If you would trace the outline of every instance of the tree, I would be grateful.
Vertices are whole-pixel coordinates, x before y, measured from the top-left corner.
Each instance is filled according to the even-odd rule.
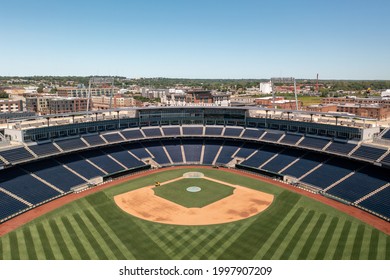
[[[5,91],[1,90],[0,93],[0,98],[8,98],[9,96]]]
[[[43,93],[43,87],[41,84],[37,89],[38,94],[39,93]]]

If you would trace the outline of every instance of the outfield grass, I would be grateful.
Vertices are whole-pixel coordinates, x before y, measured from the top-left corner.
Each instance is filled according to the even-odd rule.
[[[216,182],[204,179],[198,178],[185,178],[180,180],[166,184],[162,186],[154,188],[153,190],[156,195],[163,198],[189,208],[193,207],[200,208],[222,199],[233,194],[234,188],[226,185],[220,184]],[[192,186],[196,186],[201,188],[201,191],[197,192],[189,192],[185,189]]]
[[[273,194],[275,198],[274,202],[263,212],[248,219],[226,224],[203,226],[180,226],[160,224],[142,220],[127,214],[114,204],[113,195],[152,184],[156,181],[164,181],[178,177],[189,170],[184,169],[149,175],[80,199],[37,219],[14,231],[0,238],[0,259],[386,259],[390,259],[390,236],[385,234],[358,220],[313,200],[260,181],[217,170],[199,170],[207,176],[231,183],[246,186]]]

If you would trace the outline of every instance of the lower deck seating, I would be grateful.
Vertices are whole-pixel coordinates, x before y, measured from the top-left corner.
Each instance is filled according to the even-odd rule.
[[[51,184],[65,192],[71,191],[71,188],[86,183],[85,181],[75,174],[70,171],[60,164],[52,159],[44,160],[27,164],[22,167],[28,171],[33,173],[47,182]]]
[[[359,205],[365,208],[375,212],[386,217],[390,218],[390,187],[387,187],[359,203]]]
[[[217,163],[221,164],[225,164],[229,163],[232,159],[233,154],[234,154],[241,145],[241,142],[225,141],[222,147],[222,149],[217,159],[216,160]]]
[[[131,151],[131,153],[132,153],[140,159],[149,158],[152,156],[145,150],[144,146],[139,143],[131,143],[129,144],[125,144],[121,146],[126,150]]]
[[[223,141],[221,140],[205,140],[204,145],[204,151],[203,164],[210,165],[212,165],[219,150],[223,143]]]
[[[87,179],[91,179],[96,177],[106,175],[103,172],[88,162],[83,158],[77,154],[72,154],[68,155],[65,155],[58,158],[56,160],[67,166],[82,176]]]
[[[60,153],[60,150],[51,143],[47,143],[43,144],[33,145],[29,146],[29,147],[36,155],[41,156],[51,155]]]
[[[317,169],[301,180],[306,183],[313,185],[322,189],[328,187],[344,177],[354,171],[362,167],[363,164],[353,161],[341,158],[333,158],[328,161],[324,163]]]
[[[276,146],[268,145],[264,145],[258,152],[246,160],[241,163],[244,165],[251,166],[257,168],[259,167],[278,153],[283,149],[283,148]]]
[[[359,199],[373,191],[385,185],[390,181],[390,177],[387,170],[370,165],[369,165],[356,172],[355,174],[331,188],[326,192],[330,194],[341,198],[350,202],[353,202]]]
[[[308,172],[321,163],[329,158],[328,156],[320,154],[312,153],[307,153],[296,162],[285,170],[283,171],[283,175],[284,174],[295,177],[295,178],[299,178]]]
[[[269,171],[275,172],[277,173],[298,158],[302,157],[305,153],[305,151],[292,149],[286,149],[281,152],[273,159],[262,167],[262,169]]]
[[[137,159],[127,151],[125,150],[120,146],[113,146],[109,147],[100,149],[102,151],[106,154],[110,155],[111,156],[123,165],[125,166],[129,169],[137,167],[144,166],[145,164],[141,161]]]
[[[123,167],[116,162],[110,158],[105,154],[102,152],[98,150],[93,150],[89,151],[85,151],[80,154],[83,157],[89,160],[108,173],[113,173],[118,172],[124,170],[124,167]]]
[[[150,142],[145,142],[144,145],[154,157],[153,160],[159,164],[162,165],[166,165],[170,164],[170,162],[164,150],[160,141],[154,141]]]
[[[0,221],[12,215],[28,208],[29,206],[18,200],[12,197],[1,191],[0,192]]]
[[[60,193],[24,171],[17,167],[12,167],[1,172],[0,183],[0,187],[5,189],[10,192],[18,196],[28,202],[32,204],[38,204],[47,200],[55,197],[61,194]]]
[[[183,158],[181,149],[181,145],[180,140],[163,140],[160,142],[162,142],[174,164],[178,164],[183,163]]]
[[[246,158],[248,157],[256,151],[258,151],[256,150],[262,146],[262,145],[257,144],[253,143],[244,143],[236,154],[236,157],[242,158]]]
[[[187,163],[191,163],[191,162],[195,163],[199,163],[201,158],[201,153],[203,144],[203,140],[189,139],[187,140],[182,140],[182,144],[184,149],[186,160]]]

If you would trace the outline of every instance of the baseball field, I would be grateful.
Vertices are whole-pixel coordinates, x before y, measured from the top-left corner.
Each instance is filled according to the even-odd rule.
[[[121,183],[72,202],[32,221],[0,238],[0,259],[150,259],[349,259],[390,259],[390,236],[359,220],[312,199],[255,178],[235,174],[219,169],[199,169],[211,182],[198,179],[188,179],[178,180],[187,172],[199,171],[195,169],[179,168],[150,174]],[[213,224],[195,225],[172,224],[155,221],[130,214],[119,206],[115,198],[141,190],[150,188],[158,199],[192,209],[201,209],[232,198],[236,189],[243,188],[273,197],[264,208],[252,215],[241,215],[241,219]],[[199,194],[186,192],[187,187],[199,186]],[[154,189],[155,182],[171,182],[175,183],[166,184]],[[159,212],[165,212],[164,208],[160,208]]]

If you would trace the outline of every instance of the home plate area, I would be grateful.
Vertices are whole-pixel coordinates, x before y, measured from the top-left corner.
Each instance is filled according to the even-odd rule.
[[[270,194],[211,178],[205,177],[201,172],[189,172],[178,178],[157,184],[145,187],[115,196],[114,199],[117,205],[124,211],[132,215],[145,220],[166,224],[185,225],[205,225],[226,223],[245,219],[253,216],[265,210],[272,203],[274,196]]]

